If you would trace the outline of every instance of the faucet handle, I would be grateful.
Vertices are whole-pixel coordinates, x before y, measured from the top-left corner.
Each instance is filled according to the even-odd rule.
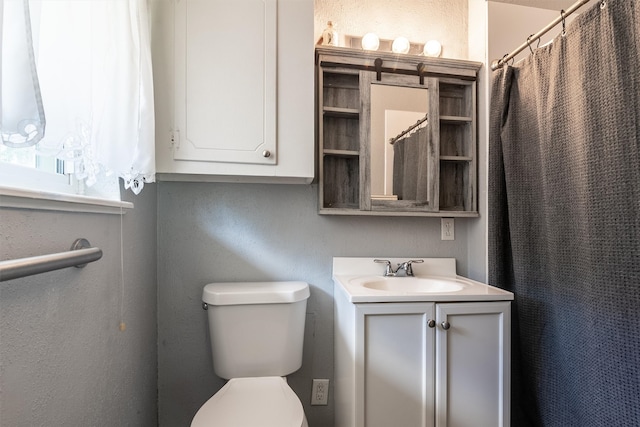
[[[382,263],[386,264],[385,269],[384,276],[394,276],[395,274],[392,267],[391,266],[391,262],[388,260],[378,259],[374,259],[374,262],[377,263]]]
[[[412,264],[415,263],[422,263],[425,261],[421,259],[419,260],[410,260],[403,263],[401,267],[405,270],[407,276],[414,276],[412,268]]]

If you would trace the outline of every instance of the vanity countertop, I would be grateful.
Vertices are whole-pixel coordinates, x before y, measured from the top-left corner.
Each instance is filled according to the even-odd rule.
[[[476,301],[506,301],[515,298],[512,293],[499,288],[457,275],[455,262],[455,258],[422,258],[418,257],[394,258],[379,258],[335,257],[333,261],[333,278],[336,290],[340,290],[345,293],[349,301],[353,303],[396,302],[453,302]],[[389,260],[393,266],[408,260],[422,260],[422,263],[413,263],[413,269],[414,277],[384,277],[384,265],[374,262],[374,258]]]

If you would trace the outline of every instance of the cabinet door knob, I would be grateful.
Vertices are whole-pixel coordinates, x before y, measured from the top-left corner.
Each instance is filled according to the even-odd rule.
[[[450,323],[445,321],[441,323],[442,328],[445,330],[451,329],[450,328]]]
[[[435,320],[431,319],[429,319],[427,324],[430,328],[434,328],[436,324]]]
[[[262,157],[268,158],[272,155],[271,154],[269,150],[264,150],[262,154],[264,156]]]

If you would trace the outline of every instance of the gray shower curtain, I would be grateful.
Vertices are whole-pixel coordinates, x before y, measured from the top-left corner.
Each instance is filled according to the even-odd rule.
[[[608,0],[585,11],[568,26],[566,36],[558,36],[551,45],[539,49],[522,62],[496,71],[493,78],[490,132],[489,199],[489,282],[515,292],[513,323],[512,426],[640,426],[640,12],[637,0]]]

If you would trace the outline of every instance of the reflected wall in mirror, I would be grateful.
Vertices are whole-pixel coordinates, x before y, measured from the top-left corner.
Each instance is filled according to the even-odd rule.
[[[428,178],[428,155],[429,133],[427,128],[429,124],[428,117],[429,103],[427,87],[406,87],[371,83],[371,127],[370,131],[371,199],[376,200],[414,200],[422,202],[428,202],[427,182]]]

